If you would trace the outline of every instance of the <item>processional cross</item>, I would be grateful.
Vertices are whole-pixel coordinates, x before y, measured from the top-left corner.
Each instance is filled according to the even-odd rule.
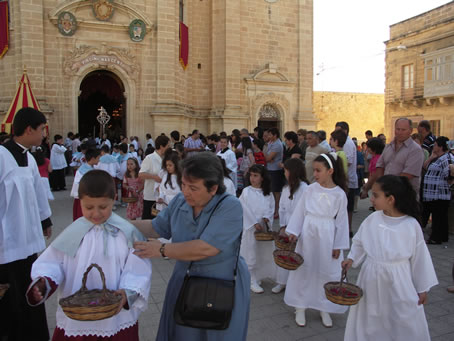
[[[97,121],[100,123],[102,131],[101,132],[101,138],[104,134],[105,129],[105,125],[110,121],[110,117],[105,109],[102,106],[97,110],[101,112],[99,114],[97,117]]]

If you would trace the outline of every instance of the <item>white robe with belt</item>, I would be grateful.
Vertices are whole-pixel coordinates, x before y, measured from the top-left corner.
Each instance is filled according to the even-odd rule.
[[[275,205],[274,197],[272,193],[266,196],[263,195],[262,189],[248,186],[243,191],[240,197],[240,201],[243,209],[243,230],[240,254],[245,260],[252,275],[258,280],[265,278],[275,278],[277,267],[274,262],[273,256],[274,246],[274,241],[256,241],[254,234],[256,230],[254,226],[257,222],[265,227],[263,218],[268,218],[270,229],[273,224],[273,220]]]
[[[293,213],[287,226],[286,233],[299,236],[295,251],[303,256],[304,262],[297,270],[291,271],[288,280],[284,300],[286,304],[298,308],[310,308],[329,313],[344,313],[348,307],[334,304],[326,299],[323,284],[332,281],[339,281],[341,276],[341,263],[343,259],[342,251],[338,259],[332,258],[332,250],[337,249],[349,249],[349,232],[347,208],[347,195],[340,187],[326,188],[316,182],[307,187],[299,201]]]
[[[353,239],[352,247],[348,258],[352,258],[354,268],[362,264],[357,283],[363,290],[363,296],[357,305],[351,307],[348,318],[345,333],[345,341],[413,340],[422,341],[430,340],[428,328],[423,306],[418,304],[418,293],[426,292],[438,283],[430,255],[424,240],[420,226],[414,218],[408,216],[396,217],[388,217],[381,211],[376,211],[365,219]]]

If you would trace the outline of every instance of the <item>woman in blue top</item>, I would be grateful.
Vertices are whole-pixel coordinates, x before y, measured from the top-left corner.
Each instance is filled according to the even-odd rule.
[[[172,239],[172,243],[162,244],[157,239],[152,239],[147,242],[135,242],[134,247],[137,255],[144,258],[167,257],[177,260],[172,276],[169,281],[156,340],[183,340],[187,341],[196,340],[246,340],[250,305],[250,276],[243,258],[239,257],[235,289],[234,307],[229,327],[224,330],[210,330],[187,327],[176,324],[173,317],[175,304],[190,262],[194,260],[190,272],[193,275],[232,280],[234,272],[243,224],[241,204],[237,198],[225,193],[223,169],[219,159],[212,153],[202,152],[184,160],[181,184],[182,193],[178,194],[158,216],[151,221],[135,221],[134,223],[146,237]]]

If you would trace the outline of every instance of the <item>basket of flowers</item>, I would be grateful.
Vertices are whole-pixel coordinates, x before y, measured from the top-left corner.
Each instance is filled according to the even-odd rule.
[[[5,283],[7,284],[0,284],[0,299],[2,299],[2,298],[8,289],[9,288],[9,284]]]
[[[286,250],[275,250],[273,253],[274,260],[277,265],[287,270],[295,270],[301,265],[302,265],[304,261],[302,256],[295,252]]]
[[[60,299],[59,303],[64,313],[71,319],[83,321],[95,321],[105,319],[115,315],[121,303],[122,297],[123,296],[115,294],[115,292],[106,288],[105,280],[105,276],[101,267],[94,263],[88,267],[83,276],[81,289],[72,295],[65,298]],[[86,287],[87,275],[94,266],[100,273],[103,285],[103,289],[98,289],[88,290]]]
[[[265,221],[265,230],[260,230],[262,231],[257,230],[254,232],[254,236],[257,241],[270,241],[274,240],[275,236],[275,232],[271,231],[268,224],[266,220]]]
[[[363,295],[363,291],[360,287],[350,283],[348,283],[347,276],[347,271],[343,268],[340,282],[329,282],[324,285],[325,293],[328,300],[336,304],[343,305],[353,305],[357,304]]]
[[[134,195],[134,193],[130,190],[127,191],[127,196],[121,198],[124,203],[134,203],[138,201],[138,197]]]
[[[290,242],[289,237],[285,235],[276,234],[274,239],[276,248],[281,250],[294,251],[296,247],[296,242]]]

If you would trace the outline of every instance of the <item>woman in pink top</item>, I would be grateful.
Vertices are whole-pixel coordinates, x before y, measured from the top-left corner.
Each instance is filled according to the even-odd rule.
[[[54,200],[54,197],[50,189],[49,179],[49,175],[52,171],[52,167],[49,159],[45,157],[45,154],[41,147],[37,147],[35,152],[32,153],[37,163],[39,172],[44,186],[47,192],[48,200]]]
[[[372,158],[369,163],[369,177],[370,177],[375,173],[376,169],[376,164],[381,155],[383,150],[385,146],[382,140],[378,138],[373,138],[366,142],[368,143],[367,144],[368,151],[372,156]]]

